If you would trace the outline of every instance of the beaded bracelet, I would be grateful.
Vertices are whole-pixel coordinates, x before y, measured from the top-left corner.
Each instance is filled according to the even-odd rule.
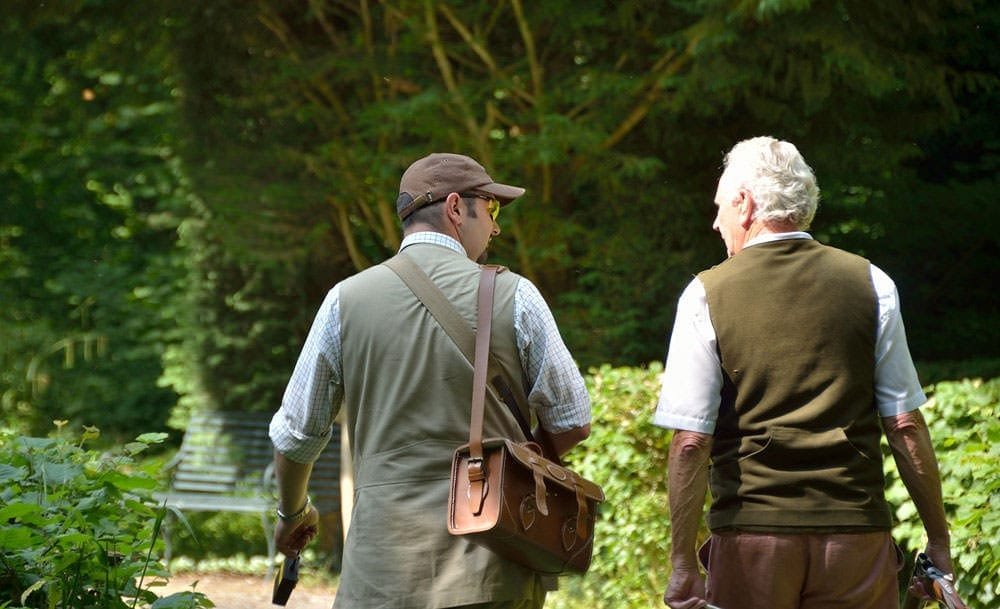
[[[277,516],[282,522],[295,522],[303,518],[311,504],[310,497],[307,495],[305,503],[300,510],[292,514],[284,514],[279,507],[275,509]]]

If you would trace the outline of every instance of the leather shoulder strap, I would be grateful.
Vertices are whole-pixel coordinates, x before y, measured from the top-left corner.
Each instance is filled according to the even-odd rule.
[[[487,372],[492,328],[492,314],[497,266],[484,266],[481,271],[478,292],[477,329],[476,333],[470,428],[469,449],[470,459],[483,459],[482,436],[484,417]]]
[[[476,333],[421,268],[409,257],[403,254],[398,254],[383,263],[397,274],[435,318],[470,363],[474,366]],[[508,408],[518,424],[526,440],[534,440],[528,420],[529,412],[528,405],[517,398],[517,393],[511,390],[514,385],[490,353],[488,365],[499,372],[490,381],[489,387]],[[507,269],[497,265],[484,265],[483,269],[494,269],[494,276]],[[492,308],[492,296],[490,302]]]

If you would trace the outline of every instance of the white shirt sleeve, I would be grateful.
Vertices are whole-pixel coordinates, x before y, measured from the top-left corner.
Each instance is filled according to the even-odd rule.
[[[897,289],[890,277],[875,265],[870,265],[872,282],[878,299],[878,327],[875,352],[875,399],[878,412],[882,417],[893,416],[917,409],[927,401],[920,385],[907,343],[900,309]]]
[[[721,400],[722,379],[721,366],[717,351],[716,334],[709,315],[707,299],[703,284],[696,278],[687,287],[679,298],[676,315],[661,383],[661,390],[658,405],[652,422],[656,425],[667,428],[710,434],[714,432]]]

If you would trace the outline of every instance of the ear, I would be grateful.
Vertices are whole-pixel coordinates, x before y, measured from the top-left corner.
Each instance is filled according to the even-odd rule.
[[[464,220],[462,201],[457,193],[450,193],[446,198],[443,207],[443,213],[448,221],[456,225],[461,225]]]
[[[737,206],[738,216],[740,225],[745,229],[749,229],[753,222],[753,218],[756,205],[751,192],[741,188],[739,195]]]

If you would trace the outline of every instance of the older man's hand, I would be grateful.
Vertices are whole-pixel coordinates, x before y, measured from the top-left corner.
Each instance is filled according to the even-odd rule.
[[[693,569],[673,568],[668,585],[663,597],[663,603],[672,609],[702,609],[707,607],[705,580],[696,567]]]

